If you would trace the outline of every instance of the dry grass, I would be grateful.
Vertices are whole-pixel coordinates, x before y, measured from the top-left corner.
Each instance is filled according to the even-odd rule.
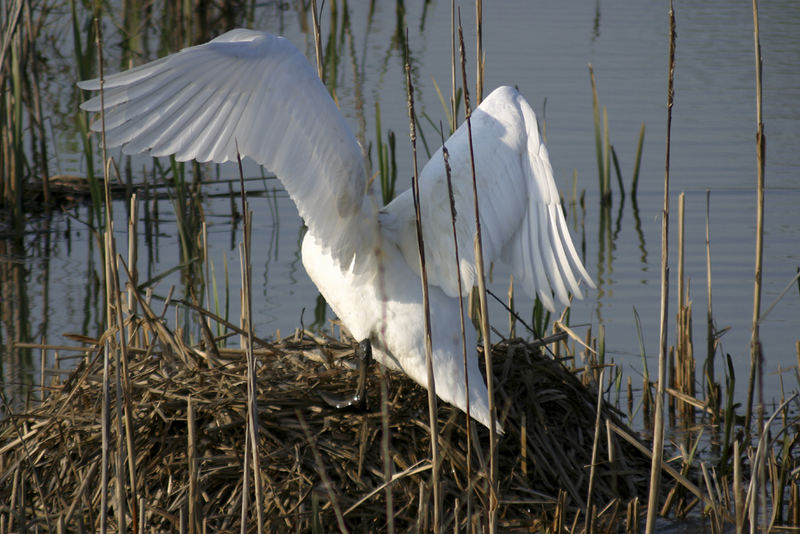
[[[259,439],[266,531],[336,529],[338,514],[348,529],[356,531],[386,531],[388,526],[384,479],[381,381],[388,384],[388,444],[392,474],[393,527],[399,532],[430,528],[430,449],[426,391],[403,376],[374,367],[370,379],[368,413],[334,411],[320,400],[317,391],[352,392],[357,373],[336,360],[353,352],[350,344],[306,333],[256,348]],[[124,488],[125,499],[137,498],[136,522],[125,504],[128,526],[160,531],[200,528],[217,532],[240,528],[246,407],[246,364],[243,351],[220,348],[213,358],[202,347],[188,348],[153,321],[127,320],[140,344],[130,344],[130,381],[137,489]],[[586,505],[596,412],[596,393],[583,386],[577,374],[520,340],[494,346],[499,419],[506,431],[498,446],[500,503],[497,524],[503,531],[572,523],[575,513]],[[0,504],[0,531],[45,530],[96,531],[100,514],[102,360],[99,342],[88,351],[86,360],[36,408],[0,420]],[[488,430],[474,426],[471,519],[466,514],[465,415],[443,403],[438,409],[443,499],[442,528],[485,524],[488,507],[487,461]],[[627,499],[646,494],[649,461],[627,444],[610,439],[615,451],[610,456],[607,439],[601,439],[592,493],[598,524],[621,522]],[[111,446],[110,496],[116,495],[115,456],[128,453]],[[621,424],[612,409],[602,405],[601,423]],[[110,529],[118,516],[109,512]],[[118,427],[112,422],[112,445]],[[113,496],[109,506],[119,506]]]

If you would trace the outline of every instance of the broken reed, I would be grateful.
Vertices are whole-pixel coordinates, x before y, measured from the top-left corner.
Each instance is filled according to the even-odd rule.
[[[669,364],[670,378],[669,383],[678,393],[678,397],[682,394],[691,398],[695,397],[695,363],[692,338],[692,304],[689,297],[690,291],[689,283],[685,280],[684,271],[684,239],[685,193],[681,192],[678,199],[678,266],[677,311],[676,326],[677,338],[676,345],[669,350],[670,360]],[[688,402],[677,401],[681,422],[685,425],[691,425],[694,421],[694,406]],[[673,416],[676,403],[674,394],[670,399],[669,406]]]

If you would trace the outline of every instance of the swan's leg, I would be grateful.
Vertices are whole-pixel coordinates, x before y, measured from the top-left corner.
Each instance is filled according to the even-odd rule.
[[[371,344],[368,338],[358,343],[355,353],[358,359],[358,379],[356,392],[354,396],[350,397],[341,398],[325,392],[319,392],[320,397],[328,404],[337,409],[356,408],[362,411],[367,411],[367,374],[369,365],[373,362]]]

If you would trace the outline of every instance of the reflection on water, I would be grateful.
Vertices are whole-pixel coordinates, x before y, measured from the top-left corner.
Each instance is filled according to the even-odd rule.
[[[571,323],[605,327],[606,354],[639,384],[642,365],[633,309],[641,316],[644,352],[652,367],[657,352],[660,244],[666,90],[666,10],[662,5],[627,1],[584,7],[520,1],[500,3],[485,11],[486,88],[515,83],[546,122],[548,147],[573,234],[599,289],[573,305]],[[754,88],[750,8],[723,3],[679,2],[676,88],[672,140],[672,206],[679,192],[686,191],[686,272],[694,305],[695,347],[704,345],[706,300],[705,191],[709,189],[713,308],[718,329],[730,328],[720,341],[719,355],[730,353],[738,377],[747,376],[752,295],[755,208]],[[411,174],[402,50],[409,45],[423,145],[433,152],[438,122],[449,123],[436,86],[448,94],[450,71],[449,2],[347,4],[328,1],[322,20],[326,80],[378,173],[378,151],[395,131],[398,191],[408,187]],[[154,167],[148,157],[121,158],[122,182],[160,184],[169,179],[170,189],[139,190],[138,283],[150,288],[153,300],[165,299],[175,285],[175,299],[197,302],[236,324],[238,316],[240,209],[235,197],[238,190],[234,166],[182,168],[165,159]],[[103,325],[102,264],[89,222],[99,220],[85,204],[27,222],[23,235],[0,240],[2,380],[6,394],[20,403],[31,394],[28,385],[40,382],[40,362],[37,350],[15,347],[15,343],[64,343],[63,332],[96,336]],[[765,5],[762,25],[767,143],[767,234],[765,244],[764,307],[777,297],[800,263],[798,206],[800,202],[800,105],[798,10],[789,3]],[[299,247],[304,227],[278,181],[261,178],[262,171],[246,161],[256,233],[253,263],[255,325],[261,336],[306,325],[322,326],[331,318],[300,264]],[[280,2],[269,2],[238,12],[227,8],[183,17],[175,3],[166,3],[162,21],[150,11],[131,10],[120,16],[123,28],[144,28],[121,36],[105,18],[106,62],[112,71],[208,38],[239,24],[287,35],[310,58],[314,51],[308,13]],[[49,124],[51,174],[89,175],[101,167],[94,158],[86,158],[76,110],[80,96],[73,85],[79,76],[70,33],[54,25],[42,87]],[[767,370],[796,365],[794,344],[800,335],[800,299],[794,290],[781,300],[762,326]],[[588,63],[593,65],[600,100],[607,110],[608,129],[627,194],[612,180],[613,200],[606,206],[600,204]],[[647,126],[637,194],[629,190],[641,122]],[[125,243],[129,204],[121,198],[114,206],[118,240]],[[170,311],[165,317],[190,336],[199,336],[187,313]],[[517,295],[514,307],[530,319],[532,303]],[[83,39],[80,54],[94,72],[90,41]],[[509,274],[497,265],[494,274],[498,295]],[[198,260],[204,220],[209,255]],[[765,391],[778,391],[778,376],[766,375]],[[674,328],[677,299],[672,291],[669,324]],[[474,11],[465,7],[461,14],[467,29]],[[80,13],[81,27],[89,28],[90,13]],[[497,305],[494,316],[505,322],[506,313]],[[715,375],[726,376],[719,358]],[[209,182],[197,191],[200,175]]]
[[[4,394],[12,399],[12,410],[18,408],[25,398],[31,391],[30,387],[33,381],[32,370],[32,353],[30,349],[20,349],[15,347],[15,341],[29,341],[32,337],[28,299],[28,292],[24,249],[13,241],[0,240],[0,256],[8,259],[0,264],[0,311],[2,351],[0,362],[4,386]],[[3,405],[0,416],[7,411]]]

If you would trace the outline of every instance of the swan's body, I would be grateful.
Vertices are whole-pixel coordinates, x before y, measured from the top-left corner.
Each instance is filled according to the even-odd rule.
[[[106,140],[110,147],[122,145],[125,154],[150,150],[154,156],[175,154],[177,159],[222,162],[236,160],[236,149],[278,175],[309,229],[302,244],[303,265],[331,307],[357,340],[370,339],[376,359],[385,365],[401,370],[427,388],[422,300],[413,206],[410,189],[382,209],[369,187],[360,147],[327,91],[303,55],[284,38],[249,30],[233,30],[211,41],[104,79]],[[471,116],[485,261],[507,260],[511,265],[518,286],[553,310],[553,294],[562,305],[568,305],[568,291],[581,298],[580,280],[594,287],[573,246],[563,216],[546,149],[539,139],[535,115],[523,97],[511,87],[501,87],[490,94]],[[423,169],[420,179],[421,210],[429,283],[435,384],[438,397],[466,411],[465,393],[456,265],[443,159],[440,150]],[[475,274],[473,246],[475,227],[467,130],[464,124],[447,142],[456,204],[460,267],[465,294],[473,284]],[[471,416],[489,426],[487,391],[477,365],[475,331],[466,328]],[[88,111],[100,111],[101,102],[97,96],[81,106]],[[100,89],[98,79],[78,84],[85,89]]]

